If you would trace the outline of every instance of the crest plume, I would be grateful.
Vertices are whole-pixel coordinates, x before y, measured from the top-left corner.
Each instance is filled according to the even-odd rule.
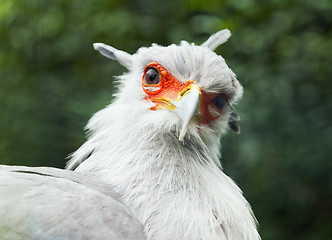
[[[94,43],[93,45],[95,50],[99,51],[102,55],[113,60],[116,60],[122,65],[129,69],[132,65],[132,56],[128,53],[117,49],[111,46],[107,45],[103,43]]]
[[[224,43],[230,38],[231,34],[231,33],[228,29],[224,29],[210,36],[208,40],[207,40],[200,46],[205,47],[206,47],[213,51],[219,46]]]

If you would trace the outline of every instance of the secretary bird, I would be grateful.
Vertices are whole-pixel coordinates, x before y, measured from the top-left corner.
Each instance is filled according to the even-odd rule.
[[[220,161],[220,138],[229,129],[239,133],[239,117],[233,106],[242,95],[243,88],[223,58],[214,52],[215,48],[227,41],[230,36],[229,30],[225,29],[214,34],[200,46],[183,41],[178,45],[142,47],[132,55],[102,43],[95,43],[94,48],[107,57],[117,61],[128,69],[128,72],[118,78],[119,90],[113,103],[98,112],[92,117],[87,126],[89,133],[88,139],[71,157],[66,170],[42,167],[37,168],[10,166],[2,166],[0,177],[0,231],[1,239],[139,239],[159,240],[190,239],[204,239],[253,240],[260,239],[256,225],[256,220],[248,203],[235,183],[223,173]]]

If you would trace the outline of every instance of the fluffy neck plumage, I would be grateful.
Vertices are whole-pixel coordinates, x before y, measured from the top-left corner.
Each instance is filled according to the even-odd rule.
[[[121,114],[121,105],[114,104],[94,115],[88,126],[93,132],[89,139],[73,156],[72,161],[78,161],[92,151],[92,155],[78,167],[76,171],[87,171],[99,176],[104,181],[112,185],[122,194],[123,198],[145,226],[145,231],[149,239],[259,239],[251,209],[249,205],[242,195],[241,191],[230,178],[225,175],[216,164],[218,156],[218,143],[209,149],[200,138],[185,138],[185,145],[178,141],[177,137],[167,126],[160,126],[157,132],[156,126],[144,124],[145,120],[125,118],[125,119],[112,115],[112,111]],[[143,108],[135,111],[145,111]]]

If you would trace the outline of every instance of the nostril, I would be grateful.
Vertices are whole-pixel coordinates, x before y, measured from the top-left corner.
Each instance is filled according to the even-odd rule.
[[[182,97],[191,89],[188,87],[186,88],[180,92],[179,96]]]
[[[179,99],[181,99],[183,97],[193,89],[195,88],[199,91],[199,95],[201,95],[201,88],[194,84],[193,85],[193,81],[192,80],[188,80],[186,84],[190,84],[182,90],[179,95]]]

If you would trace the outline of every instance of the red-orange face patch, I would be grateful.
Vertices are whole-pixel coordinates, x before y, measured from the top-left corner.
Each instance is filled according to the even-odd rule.
[[[190,88],[189,85],[195,83],[191,80],[189,80],[185,83],[183,83],[178,80],[165,68],[157,62],[152,62],[145,67],[143,76],[142,77],[142,85],[143,89],[147,95],[146,99],[148,99],[156,104],[151,110],[164,109],[172,109],[175,107],[169,101],[176,101],[181,98],[181,95],[186,92],[186,89]],[[220,93],[207,93],[202,91],[199,107],[200,117],[200,122],[204,124],[208,124],[212,121],[217,119],[220,115],[224,108],[228,100],[228,96],[224,94]]]
[[[153,101],[153,99],[159,98],[176,99],[181,91],[190,84],[193,82],[189,81],[185,83],[182,83],[179,81],[170,73],[163,66],[156,62],[152,62],[145,67],[144,73],[142,79],[142,86],[144,90],[148,96],[147,98]],[[160,80],[154,83],[155,84],[151,84],[147,81],[147,75],[151,69],[152,69],[158,73]]]

